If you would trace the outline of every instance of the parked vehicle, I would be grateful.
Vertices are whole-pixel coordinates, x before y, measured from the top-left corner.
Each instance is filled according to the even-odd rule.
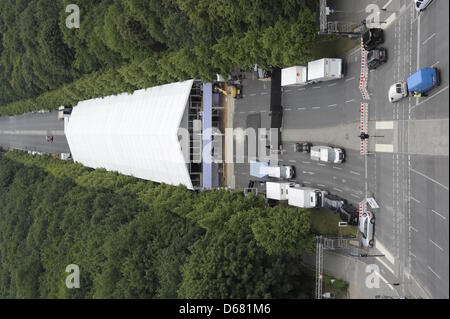
[[[308,142],[299,142],[295,143],[295,149],[294,147],[295,152],[303,152],[310,153],[312,145],[312,143]]]
[[[345,204],[340,207],[340,208],[338,212],[340,217],[342,221],[346,222],[350,225],[358,225],[359,217],[359,212],[356,208],[349,204]]]
[[[372,70],[377,68],[382,64],[384,64],[387,60],[387,52],[385,48],[376,48],[368,52],[367,57],[367,61],[368,69]]]
[[[391,103],[394,103],[398,101],[407,96],[408,96],[408,92],[406,82],[402,81],[399,82],[394,84],[390,86],[388,94],[388,98]]]
[[[324,206],[327,207],[332,210],[338,211],[341,207],[347,203],[348,202],[344,199],[336,195],[328,194],[323,197]]]
[[[295,168],[292,166],[278,165],[280,166],[269,166],[269,162],[250,161],[250,175],[255,177],[262,178],[272,177],[284,179],[290,179],[295,177]]]
[[[299,185],[295,185],[288,188],[288,205],[304,208],[314,208],[323,207],[323,199],[325,195],[326,197],[327,192],[322,190],[309,187],[302,187]]]
[[[440,77],[439,70],[436,68],[428,67],[424,67],[412,74],[408,77],[407,82],[408,92],[415,93],[419,93],[424,94],[436,87],[440,85]]]
[[[424,67],[409,76],[406,83],[401,81],[392,85],[389,90],[388,96],[390,103],[396,102],[405,97],[410,93],[413,94],[419,94],[423,96],[425,94],[434,88],[440,85],[440,71],[436,68],[428,67]]]
[[[291,67],[282,69],[281,72],[281,87],[286,86],[295,85],[299,86],[304,85],[308,83],[307,76],[307,67],[303,66],[293,66]]]
[[[345,154],[343,149],[338,148],[334,148],[327,146],[312,146],[311,149],[310,153],[311,157],[312,160],[325,162],[332,163],[340,163],[344,162],[345,158]]]
[[[365,212],[364,212],[361,219],[360,220],[359,224],[359,228],[362,238],[362,243],[364,247],[373,247],[374,243],[374,232],[375,218],[372,212],[368,211],[367,211]]]
[[[72,107],[68,106],[60,106],[58,109],[58,120],[63,120],[65,115],[70,115],[72,111]]]
[[[322,190],[308,187],[302,187],[301,185],[289,182],[266,182],[266,198],[269,200],[286,201],[287,199],[289,205],[304,208],[314,208],[323,207],[323,197],[328,193]]]
[[[365,50],[369,51],[374,49],[380,44],[384,43],[384,37],[383,30],[380,28],[369,28],[363,35],[363,43]]]
[[[314,83],[339,79],[344,77],[343,68],[343,60],[336,58],[325,58],[309,62],[308,63],[308,74],[307,76],[308,82],[312,82]]]
[[[308,62],[308,66],[294,66],[287,68],[281,69],[281,86],[301,86],[306,84],[339,79],[344,76],[343,67],[344,63],[342,59],[338,58],[324,58],[317,60]]]
[[[432,1],[433,0],[414,0],[414,6],[416,10],[416,11],[421,12],[425,10]]]

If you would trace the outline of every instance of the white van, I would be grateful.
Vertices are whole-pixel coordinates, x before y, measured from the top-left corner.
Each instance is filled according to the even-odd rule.
[[[394,103],[409,95],[408,94],[407,86],[406,82],[402,81],[401,81],[390,86],[389,90],[388,95],[389,102]]]

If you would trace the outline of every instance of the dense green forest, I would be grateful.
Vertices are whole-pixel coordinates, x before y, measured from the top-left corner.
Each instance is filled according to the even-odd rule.
[[[21,113],[42,108],[54,108],[62,104],[73,104],[78,101],[195,77],[204,80],[212,80],[217,72],[227,73],[237,67],[247,68],[257,63],[263,66],[281,66],[305,63],[311,56],[311,47],[317,37],[315,9],[316,1],[310,0],[240,0],[234,1],[212,0],[85,0],[76,2],[80,8],[80,29],[68,29],[65,24],[67,14],[64,7],[72,1],[66,0],[5,0],[0,2],[0,115]]]
[[[0,298],[266,298],[312,298],[314,279],[300,267],[301,253],[312,251],[314,247],[309,215],[306,210],[290,207],[267,207],[262,198],[223,190],[192,192],[183,187],[161,185],[102,170],[92,170],[71,162],[60,161],[49,157],[31,156],[21,152],[0,153]],[[66,267],[69,263],[80,266],[80,289],[67,289],[65,285]]]

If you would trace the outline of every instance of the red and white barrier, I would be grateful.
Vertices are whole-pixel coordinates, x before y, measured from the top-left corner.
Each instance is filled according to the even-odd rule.
[[[366,58],[366,52],[364,48],[364,45],[362,37],[361,40],[361,64],[360,81],[359,86],[362,97],[365,101],[370,99],[369,93],[367,87],[368,75],[368,71],[365,58]]]
[[[368,104],[366,103],[361,103],[360,108],[360,133],[363,133],[368,134],[368,124],[369,120],[368,111]],[[368,149],[368,140],[366,139],[361,139],[360,142],[360,154],[363,155],[367,153]]]

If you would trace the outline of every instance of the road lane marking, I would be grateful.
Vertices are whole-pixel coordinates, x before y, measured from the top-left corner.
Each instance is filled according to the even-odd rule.
[[[427,264],[427,268],[439,279],[441,279],[439,275],[429,266]]]
[[[335,190],[339,192],[344,192],[342,190],[337,188],[333,188],[333,190]]]
[[[285,111],[291,111],[293,109],[289,108],[286,108]]]
[[[259,111],[262,113],[263,113],[267,112],[264,110]]]
[[[289,162],[296,163],[296,160],[289,160]]]
[[[331,87],[336,85],[338,83],[331,83],[333,84],[329,84],[328,87]]]
[[[257,94],[253,93],[248,96],[257,96],[255,95]]]
[[[333,166],[333,168],[338,170],[342,170],[342,168]]]
[[[317,165],[322,166],[326,166],[326,165],[321,163],[317,163]]]
[[[64,135],[64,131],[62,130],[0,130],[0,134],[9,135],[57,135],[57,136]]]
[[[304,88],[299,88],[298,91],[302,91],[306,89]]]
[[[350,103],[355,101],[355,99],[353,99],[345,101],[345,103]]]
[[[416,258],[418,257],[411,252],[408,253],[415,258]]]
[[[338,105],[336,104],[330,104],[332,105],[328,105],[328,107],[333,107]]]
[[[356,175],[360,176],[360,173],[354,171],[350,171],[350,173]]]
[[[384,246],[381,242],[377,241],[376,243],[376,247],[381,253],[385,255],[386,259],[393,265],[395,264],[395,261],[393,256]]]
[[[380,273],[375,271],[375,272],[378,276],[378,277],[382,279],[389,288],[394,291],[395,289],[389,284],[388,283],[388,282]]]
[[[266,92],[262,92],[259,94],[264,95],[269,94]]]
[[[322,87],[319,86],[315,86],[317,87],[313,87],[313,89],[320,89]]]
[[[311,184],[311,182],[307,181],[303,181],[304,184]]]
[[[297,110],[305,110],[305,108],[297,108]]]
[[[302,161],[302,163],[306,164],[310,164],[311,162],[306,161]]]
[[[434,63],[429,67],[434,67],[438,65],[439,63],[439,61],[438,61]]]
[[[355,79],[355,77],[351,77],[345,80],[347,82]]]
[[[376,152],[393,153],[393,144],[376,144],[375,146],[375,150]]]
[[[393,274],[395,275],[395,274],[392,268],[385,263],[382,259],[382,257],[376,257],[376,261],[377,260],[387,269]]]
[[[417,107],[418,106],[424,103],[438,95],[449,88],[449,85],[447,85],[447,86],[443,88],[434,94],[430,96],[424,100],[411,107],[410,106],[410,111]],[[418,101],[418,99],[415,100]]]
[[[286,92],[291,92],[293,90],[288,89],[283,91],[285,92],[288,93]]]
[[[431,211],[442,218],[442,219],[446,220],[446,217],[440,214],[436,211],[432,209]]]
[[[312,109],[320,109],[320,107],[312,107]]]
[[[422,42],[422,45],[424,45],[437,34],[435,33],[432,34],[432,35],[428,37],[425,41]]]
[[[415,231],[417,234],[418,232],[418,230],[412,226],[408,226],[411,227],[409,228]]]
[[[418,171],[411,168],[410,167],[410,171],[412,171],[419,175],[420,175],[425,178],[433,182],[442,187],[448,191],[449,191],[449,187],[442,184],[428,176]]]
[[[389,0],[382,8],[382,9],[386,9],[391,3],[393,0]]]
[[[410,199],[418,203],[419,204],[421,204],[421,202],[413,197],[411,196],[410,195]]]
[[[442,248],[433,241],[430,239],[429,241],[435,246],[442,251],[444,251],[444,249]]]
[[[316,184],[320,187],[327,187],[325,185],[321,184]]]
[[[393,121],[376,121],[376,129],[379,130],[392,130],[394,125],[393,126]]]

